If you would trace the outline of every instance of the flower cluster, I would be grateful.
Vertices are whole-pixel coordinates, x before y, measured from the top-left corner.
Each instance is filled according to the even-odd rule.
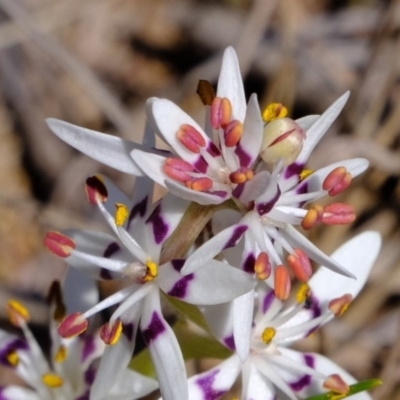
[[[119,280],[123,288],[89,308],[64,316],[58,325],[59,338],[51,324],[53,344],[50,363],[44,358],[26,325],[26,309],[18,303],[9,303],[10,316],[23,330],[29,346],[5,334],[1,342],[1,360],[14,367],[38,394],[30,393],[23,398],[89,400],[137,398],[157,388],[156,382],[127,369],[135,349],[137,334],[141,333],[153,361],[162,398],[166,400],[216,400],[228,392],[241,373],[243,400],[264,400],[305,398],[326,391],[339,398],[346,397],[355,379],[331,361],[318,354],[302,354],[287,347],[292,343],[305,337],[333,318],[341,315],[362,288],[379,251],[380,239],[378,233],[366,232],[346,243],[331,256],[325,254],[301,233],[319,224],[347,224],[355,220],[355,213],[352,205],[333,201],[325,207],[315,202],[323,196],[335,197],[347,189],[353,178],[369,167],[366,159],[345,160],[315,171],[305,168],[310,154],[345,105],[350,94],[344,94],[321,115],[312,115],[296,120],[287,117],[288,111],[282,104],[271,104],[262,113],[255,94],[246,101],[236,53],[229,47],[224,54],[216,93],[208,82],[200,81],[198,92],[207,112],[204,128],[168,99],[150,98],[146,104],[147,124],[143,145],[50,119],[47,124],[58,137],[96,160],[137,177],[133,197],[127,196],[108,178],[99,174],[86,179],[87,200],[102,214],[112,233],[71,229],[60,232],[48,232],[43,242],[50,251],[97,280]],[[162,301],[168,301],[185,316],[200,315],[208,333],[232,354],[215,368],[187,379],[182,351],[174,330],[163,315]],[[94,315],[112,306],[112,314],[96,336],[85,336]],[[154,182],[166,188],[168,195],[153,203]],[[0,390],[0,398],[11,399],[15,390],[28,391],[11,386]],[[170,146],[170,151],[156,150],[154,132]],[[75,354],[65,365],[59,362],[61,348]],[[35,356],[38,367],[33,371],[29,364]],[[86,355],[87,340],[91,343],[92,356]],[[362,393],[353,398],[370,399],[369,395]],[[312,261],[322,266],[315,273]],[[101,354],[100,362],[92,363]]]

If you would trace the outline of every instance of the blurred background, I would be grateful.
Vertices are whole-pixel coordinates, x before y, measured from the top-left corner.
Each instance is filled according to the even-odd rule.
[[[206,79],[215,84],[218,77],[222,52],[226,46],[233,45],[237,51],[245,81],[246,95],[257,92],[262,108],[272,101],[285,103],[293,118],[322,112],[345,91],[351,90],[351,97],[343,112],[313,154],[309,167],[316,168],[350,157],[367,157],[372,165],[369,171],[357,179],[338,200],[354,204],[359,219],[351,226],[315,228],[310,237],[327,253],[357,233],[368,229],[379,230],[385,239],[382,252],[365,289],[345,315],[300,345],[302,349],[322,351],[360,379],[381,377],[385,384],[374,392],[374,399],[400,399],[400,241],[399,218],[400,196],[400,2],[395,0],[207,0],[0,0],[0,306],[11,296],[28,302],[38,329],[47,322],[47,314],[44,298],[51,281],[65,277],[65,263],[45,251],[42,242],[44,232],[68,227],[102,229],[102,223],[85,199],[84,180],[96,171],[106,173],[128,191],[132,190],[133,178],[107,168],[77,152],[56,138],[45,125],[45,118],[54,117],[88,128],[140,141],[145,121],[144,102],[150,96],[170,98],[201,123],[204,117],[204,109],[195,91],[199,79]],[[203,368],[202,363],[195,363],[191,369]],[[0,307],[0,318],[5,321],[4,309]]]

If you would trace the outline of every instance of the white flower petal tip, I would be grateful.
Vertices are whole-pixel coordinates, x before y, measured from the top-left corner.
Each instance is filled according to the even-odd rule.
[[[140,145],[114,136],[94,131],[71,124],[57,119],[50,118],[46,120],[49,127],[55,135],[68,144],[90,157],[100,162],[123,172],[137,176],[143,176],[143,173],[130,156],[131,151],[136,148],[140,148]]]
[[[319,300],[324,300],[329,301],[340,297],[346,294],[350,294],[353,298],[356,297],[366,283],[368,276],[378,256],[381,246],[381,237],[379,233],[371,231],[367,231],[355,237],[347,242],[333,253],[332,259],[345,268],[353,273],[356,278],[350,280],[326,268],[322,267],[311,279],[309,284],[315,297]]]

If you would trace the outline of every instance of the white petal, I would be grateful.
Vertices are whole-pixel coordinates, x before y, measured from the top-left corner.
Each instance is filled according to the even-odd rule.
[[[250,345],[250,337],[253,319],[254,299],[255,290],[252,290],[247,293],[239,297],[234,300],[233,334],[236,347],[236,351],[243,363],[248,357]]]
[[[92,158],[104,164],[117,169],[123,172],[139,176],[143,176],[143,172],[132,159],[130,156],[131,151],[136,148],[142,148],[142,145],[110,135],[94,131],[80,127],[55,119],[49,118],[46,121],[50,129],[61,139],[73,147]]]
[[[256,94],[252,94],[248,103],[244,125],[243,134],[235,151],[236,155],[238,156],[242,167],[251,167],[259,155],[263,136],[263,121],[261,116],[261,112]]]
[[[241,238],[248,228],[248,226],[244,223],[240,223],[230,227],[222,231],[209,240],[189,256],[182,270],[183,275],[197,271],[201,267],[205,265],[205,263],[212,259],[223,250],[237,245]]]
[[[212,400],[221,398],[233,385],[241,369],[241,364],[239,359],[235,354],[223,362],[210,370],[192,377],[188,380],[189,394],[189,400],[201,400],[208,399]]]
[[[310,115],[303,117],[295,120],[295,121],[300,127],[306,131],[317,121],[320,116],[321,115]]]
[[[179,182],[174,181],[168,178],[163,184],[176,196],[189,201],[193,201],[203,205],[219,204],[226,200],[230,197],[231,192],[231,188],[227,185],[223,185],[223,190],[212,190],[208,192],[202,192],[193,190],[188,188]]]
[[[0,398],[3,400],[14,400],[18,399],[25,400],[42,400],[39,395],[35,393],[29,389],[23,387],[12,385],[5,387],[0,387]]]
[[[155,288],[147,297],[144,302],[142,317],[140,324],[145,342],[147,343],[150,351],[157,374],[160,386],[160,390],[164,400],[188,400],[188,391],[185,367],[180,348],[176,338],[172,330],[162,315],[158,290]]]
[[[240,199],[240,201],[246,204],[262,196],[263,193],[265,193],[271,181],[271,177],[269,172],[265,171],[260,171],[262,172],[257,173],[253,179],[241,185],[244,186],[238,186],[233,192],[234,196]],[[239,194],[237,194],[238,190],[238,187],[242,187],[242,192]]]
[[[254,365],[250,364],[249,367],[249,371],[245,374],[243,374],[243,379],[242,400],[276,400],[276,393],[273,385],[258,372]]]
[[[210,305],[228,302],[250,291],[256,285],[256,280],[251,276],[240,270],[220,261],[212,260],[208,261],[203,267],[194,273],[183,276],[178,271],[181,265],[181,260],[176,260],[160,267],[158,282],[162,290],[169,295],[179,298],[188,303],[203,305]]]
[[[169,177],[164,173],[163,168],[165,163],[166,157],[155,154],[150,153],[136,149],[131,152],[131,156],[136,162],[138,166],[140,166],[142,173],[146,175],[155,182],[165,187],[165,179]]]
[[[243,122],[245,117],[246,109],[246,103],[244,89],[239,64],[236,53],[233,47],[229,47],[224,51],[217,89],[217,97],[225,97],[229,99],[232,104],[233,118]]]
[[[324,135],[340,113],[347,101],[350,95],[350,92],[346,92],[346,93],[333,103],[316,121],[307,131],[307,137],[304,143],[303,148],[299,156],[296,161],[296,163],[305,164],[308,159],[310,154],[322,137]]]
[[[121,375],[115,383],[105,400],[132,400],[141,398],[147,395],[157,389],[158,385],[157,381],[151,378],[147,377],[132,370],[126,369]],[[110,384],[109,378],[104,381]]]

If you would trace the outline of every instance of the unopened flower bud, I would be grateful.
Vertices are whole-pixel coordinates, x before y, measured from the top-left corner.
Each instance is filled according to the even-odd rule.
[[[283,159],[286,165],[292,164],[296,159],[300,153],[306,136],[305,132],[294,120],[287,118],[279,118],[267,124],[264,129],[262,146],[260,155],[265,162],[270,165],[274,165],[281,159]]]

